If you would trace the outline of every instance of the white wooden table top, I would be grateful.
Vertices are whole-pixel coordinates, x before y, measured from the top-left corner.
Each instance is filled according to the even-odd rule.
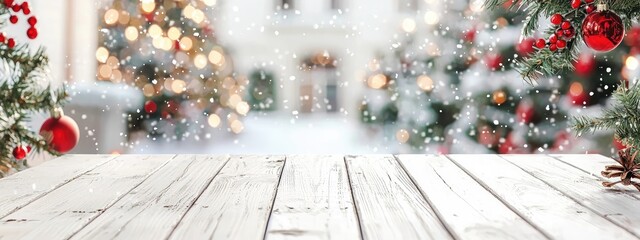
[[[604,165],[615,163],[611,159],[597,155],[446,155],[284,156],[147,155],[67,155],[0,180],[0,239],[282,239],[617,239],[638,239],[640,235],[640,192],[622,188],[606,189],[599,184],[603,179],[598,175]]]

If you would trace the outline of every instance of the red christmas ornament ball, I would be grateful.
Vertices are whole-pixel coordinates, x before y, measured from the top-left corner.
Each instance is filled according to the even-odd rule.
[[[21,145],[16,147],[15,147],[12,152],[13,155],[16,160],[21,160],[25,158],[26,158],[27,154],[28,154],[29,150],[27,147]]]
[[[521,55],[526,57],[527,56],[528,56],[535,51],[534,46],[535,44],[536,46],[536,40],[533,38],[528,38],[523,40],[517,45],[516,46],[516,51]]]
[[[534,118],[535,112],[535,110],[531,103],[527,101],[523,101],[517,106],[516,111],[516,116],[518,121],[527,124],[532,122]]]
[[[71,150],[76,146],[79,141],[79,129],[77,124],[72,118],[63,115],[58,118],[52,117],[46,120],[42,125],[40,129],[40,135],[45,139],[52,149],[56,151],[61,153],[65,153]]]
[[[614,12],[607,10],[602,10],[587,15],[582,24],[582,32],[584,41],[587,46],[594,50],[602,52],[607,52],[616,48],[622,41],[625,35],[625,29],[621,18]]]
[[[625,43],[629,46],[632,47],[636,47],[640,46],[640,27],[635,27],[633,28],[632,28],[625,39]]]
[[[591,75],[591,74],[595,68],[596,63],[593,55],[588,53],[582,53],[584,54],[580,54],[576,62],[573,64],[575,68],[575,73],[580,76],[587,76]]]
[[[503,60],[501,55],[496,53],[490,53],[486,55],[485,54],[484,61],[486,66],[493,71],[495,71],[501,68],[502,60]]]
[[[562,15],[555,13],[557,14],[552,15],[550,19],[551,23],[555,25],[560,25],[563,21],[564,19]]]
[[[154,101],[150,100],[144,104],[144,108],[146,113],[151,114],[155,113],[157,110],[157,105]]]
[[[38,36],[38,32],[37,32],[36,28],[32,27],[27,30],[27,35],[30,39],[34,39]]]

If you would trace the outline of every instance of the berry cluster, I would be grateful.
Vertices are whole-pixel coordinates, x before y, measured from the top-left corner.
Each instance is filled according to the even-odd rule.
[[[542,49],[548,46],[550,51],[554,52],[565,49],[569,43],[574,39],[576,31],[574,27],[571,22],[562,15],[558,13],[551,16],[550,21],[554,28],[555,33],[550,36],[547,40],[543,39],[538,39],[534,44],[537,49]],[[594,1],[596,0],[571,0],[571,7],[576,10],[584,7],[587,14],[591,13],[595,10]]]
[[[9,22],[13,24],[17,24],[19,20],[18,14],[21,12],[27,18],[27,22],[30,27],[28,28],[26,33],[28,38],[34,39],[38,36],[38,32],[35,26],[37,22],[37,18],[34,16],[28,16],[31,14],[31,10],[27,1],[23,2],[20,4],[15,3],[14,0],[4,0],[4,5],[15,13],[9,17]],[[16,43],[13,38],[7,38],[4,33],[0,33],[0,42],[4,43],[10,48],[15,47]]]

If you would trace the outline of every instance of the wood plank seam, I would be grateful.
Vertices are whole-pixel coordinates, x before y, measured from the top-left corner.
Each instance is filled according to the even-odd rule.
[[[539,226],[535,224],[527,218],[514,207],[503,199],[497,194],[488,186],[483,182],[479,180],[476,176],[470,173],[470,172],[455,161],[452,160],[448,155],[444,155],[447,159],[459,168],[469,176],[477,183],[485,189],[490,193],[503,204],[522,219],[528,223],[537,230],[548,239],[553,239],[550,234],[545,231]]]
[[[75,180],[89,172],[117,158],[117,156],[112,156],[111,158],[103,163],[97,165],[93,167],[88,169],[80,174],[46,191],[42,193],[38,196],[22,205],[22,206],[17,207],[6,214],[4,215],[0,215],[0,219],[4,218],[23,208],[36,201],[45,196],[51,192],[58,189],[67,184]]]
[[[232,157],[228,156],[224,163],[218,170],[214,175],[205,185],[202,189],[202,191],[194,198],[192,202],[185,212],[182,215],[177,222],[180,223],[184,218],[191,210],[197,201],[202,195],[222,170],[227,164],[231,158]],[[179,225],[180,224],[176,224],[171,230],[165,239],[169,239],[172,236]]]
[[[270,209],[269,215],[267,218],[267,224],[265,224],[264,234],[263,235],[263,239],[266,239],[268,231],[269,224],[271,220],[271,216],[272,216],[276,199],[277,199],[278,189],[280,186],[282,178],[282,175],[287,163],[287,158],[288,158],[285,154],[282,166],[280,169],[279,175],[278,177],[278,181],[276,185],[277,186],[273,196],[273,198]]]
[[[96,219],[101,216],[104,212],[123,198],[128,194],[139,186],[148,179],[159,170],[171,161],[175,159],[178,155],[173,155],[173,157],[163,163],[148,174],[138,183],[132,188],[125,192],[114,201],[105,207],[103,210],[98,212],[95,216],[90,219],[84,224],[76,231],[70,234],[70,237],[67,239],[70,239],[83,229],[90,224]]]
[[[350,193],[351,199],[353,203],[354,211],[356,215],[356,220],[358,224],[359,232],[361,239],[364,239],[363,227],[362,224],[358,207],[355,201],[354,193],[352,185],[352,182],[350,174],[349,165],[346,161],[347,156],[342,156],[343,162],[344,166],[345,164],[345,169],[349,186]]]
[[[545,155],[547,156],[572,167],[591,176],[595,177],[603,181],[607,181],[610,180],[600,175],[594,174],[583,169],[570,163],[565,161],[558,157],[550,154]],[[640,200],[640,196],[639,196],[628,191],[619,191],[622,193],[630,196],[639,200]],[[611,189],[615,189],[622,190],[622,188],[618,186],[615,186]],[[612,165],[616,162],[612,162],[611,165]],[[603,157],[610,158],[610,157],[603,156]],[[605,166],[603,164],[603,170]],[[610,160],[614,161],[613,159]]]
[[[429,206],[436,215],[437,218],[445,228],[449,234],[450,235],[455,239],[460,239],[460,238],[446,223],[443,219],[443,218],[440,212],[435,208],[433,203],[426,195],[421,189],[414,178],[407,170],[405,165],[399,160],[398,156],[394,154],[393,156],[395,160],[399,165],[401,168],[407,175],[414,186],[415,186],[422,196],[426,201]],[[445,180],[436,172],[438,171],[434,171],[438,177],[440,177],[445,184],[447,184]]]

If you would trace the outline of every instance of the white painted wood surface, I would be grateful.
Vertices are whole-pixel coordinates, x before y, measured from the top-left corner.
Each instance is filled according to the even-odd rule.
[[[164,166],[134,190],[125,195],[122,199],[102,213],[100,217],[94,220],[72,238],[77,239],[166,239],[171,232],[193,204],[198,197],[208,185],[226,162],[228,158],[227,156],[179,155]]]
[[[640,236],[640,205],[640,201],[634,197],[624,193],[614,194],[602,187],[598,178],[584,172],[549,156],[539,155],[507,155],[502,157],[513,163],[549,185],[573,199],[577,202],[626,229],[635,235]]]
[[[451,239],[450,235],[409,177],[401,168],[392,155],[372,155],[368,156],[347,156],[346,160],[353,194],[357,209],[364,238],[369,239]]]
[[[171,239],[240,239],[247,240],[263,238],[284,163],[284,156],[233,156],[198,199],[191,209],[183,218],[171,236]]]
[[[398,159],[402,165],[432,206],[436,206],[436,210],[441,219],[457,239],[544,239],[545,236],[516,214],[464,172],[444,156],[428,155],[399,155]]]
[[[553,238],[564,239],[590,239],[603,233],[607,233],[610,237],[625,239],[636,239],[630,233],[585,207],[578,204],[570,198],[497,155],[447,155],[470,175],[477,180],[499,198],[531,223]],[[575,231],[567,231],[567,229],[575,229]]]
[[[42,164],[37,167],[31,168],[14,175],[5,178],[0,181],[0,190],[4,194],[0,194],[0,218],[4,217],[14,211],[24,206],[55,189],[73,180],[83,174],[113,159],[115,156],[105,155],[96,156],[92,155],[69,155],[60,157],[54,161],[49,161]]]
[[[266,239],[360,239],[360,233],[343,156],[287,156],[267,230]]]
[[[614,164],[614,160],[598,155],[448,155],[292,156],[127,155],[115,157],[106,155],[68,155],[0,180],[0,218],[0,239],[244,239],[569,239],[640,239],[640,194],[632,188],[617,186],[611,190],[600,186],[600,181],[606,180],[598,174],[608,164]]]
[[[65,239],[70,237],[99,215],[124,195],[143,181],[154,171],[171,159],[173,155],[140,156],[132,155],[123,155],[79,177],[70,183],[66,184],[26,206],[0,220],[0,233],[2,233],[2,239]]]

